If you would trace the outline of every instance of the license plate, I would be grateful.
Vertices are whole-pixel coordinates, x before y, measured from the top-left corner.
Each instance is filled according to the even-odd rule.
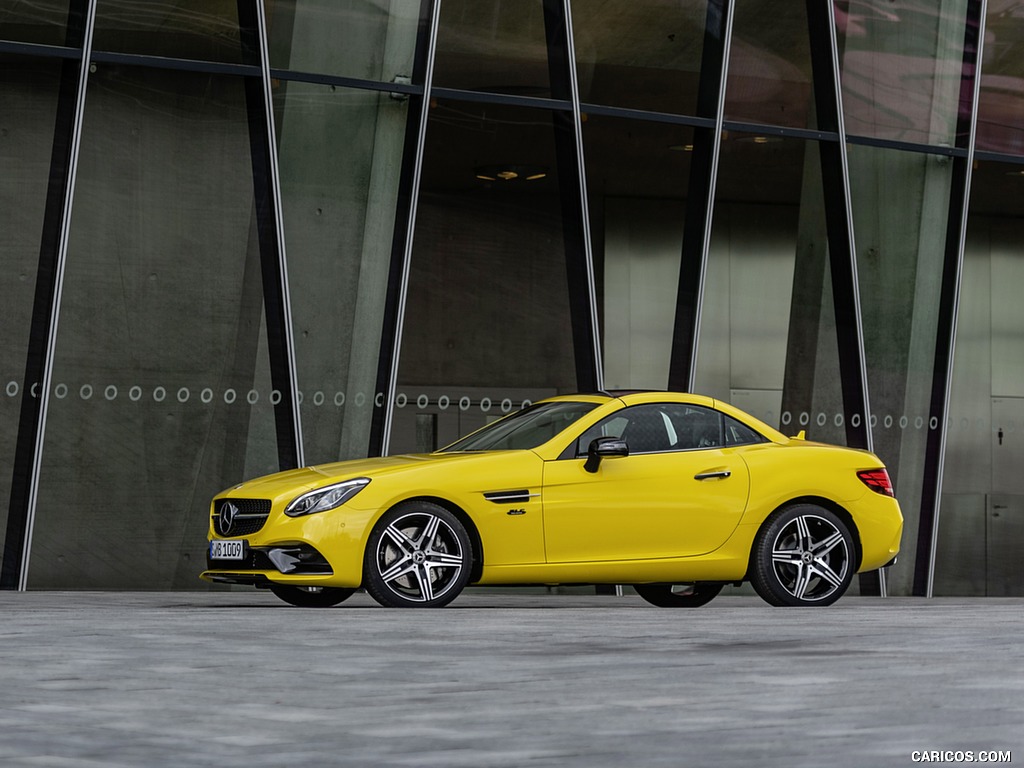
[[[244,560],[245,540],[212,540],[210,543],[210,558],[216,560]]]

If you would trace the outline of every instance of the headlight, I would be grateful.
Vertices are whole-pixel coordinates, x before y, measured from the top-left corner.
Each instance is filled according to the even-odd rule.
[[[311,491],[296,498],[285,509],[285,514],[292,517],[307,515],[322,512],[338,507],[353,497],[370,482],[370,478],[358,478]]]

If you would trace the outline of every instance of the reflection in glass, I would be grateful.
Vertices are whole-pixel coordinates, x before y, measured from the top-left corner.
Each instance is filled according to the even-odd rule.
[[[615,0],[611,2],[594,0],[573,0],[572,5],[574,39],[581,101],[587,103],[680,114],[696,114],[707,7],[707,0]]]
[[[265,3],[271,66],[275,68],[388,82],[411,79],[421,6],[420,0],[379,0],[373,3],[362,0],[257,0]]]
[[[998,3],[988,2],[978,110],[977,135],[977,149],[1017,154],[1024,154],[1024,3],[1019,0],[1004,0]]]
[[[550,86],[543,0],[518,0],[510,3],[499,0],[444,0],[441,5],[437,50],[433,83],[437,86],[524,96],[550,96]]]
[[[73,585],[78,588],[191,587],[203,566],[210,496],[236,481],[279,469],[263,312],[263,299],[244,85],[238,78],[103,65],[90,78],[61,313],[29,577],[32,588]]]
[[[955,145],[957,126],[968,0],[908,0],[898,3],[878,3],[855,0],[835,0],[837,34],[839,39],[842,92],[846,128],[849,134],[913,142]]]
[[[238,10],[240,4],[235,0],[203,0],[199,2],[139,2],[135,0],[97,0],[93,50],[236,63],[243,62]]]
[[[0,0],[0,40],[12,41],[61,46],[68,44],[67,33],[70,0]]]
[[[897,593],[910,593],[914,569],[912,548],[917,540],[917,524],[928,432],[938,426],[930,422],[930,403],[949,202],[953,178],[953,164],[945,157],[852,145],[848,148],[853,216],[856,242],[874,449],[888,467],[905,516],[904,545],[910,552],[891,569],[891,585]]]
[[[598,295],[604,350],[605,385],[609,388],[666,388],[668,384],[693,137],[690,127],[589,115],[583,127],[593,251],[598,280]]]
[[[401,353],[391,452],[432,449],[543,395],[576,390],[576,378],[562,222],[562,209],[551,112],[541,110],[441,100],[432,110],[427,129],[422,180]],[[416,414],[436,415],[436,421],[423,420],[417,440]]]
[[[1024,282],[1024,177],[1021,165],[981,161],[974,170],[956,335],[946,450],[936,552],[935,591],[936,595],[1023,595],[1024,585],[1020,578],[1020,552],[1024,544],[1024,366],[1024,304],[1020,300],[1020,287]]]
[[[316,463],[367,455],[371,417],[374,409],[378,358],[409,102],[374,91],[361,91],[284,81],[274,92],[278,117],[279,161],[299,383],[304,395],[301,408],[307,462]]]
[[[725,119],[803,128],[814,128],[816,121],[811,105],[812,85],[808,22],[805,3],[789,0],[745,0],[736,4],[725,101]]]
[[[40,252],[40,238],[43,231],[62,63],[33,57],[0,56],[0,169],[0,254],[0,329],[0,428],[0,530],[0,547],[4,539],[11,495],[11,475],[19,426],[20,411],[26,388],[31,389],[33,382],[24,382],[29,333]]]
[[[828,250],[819,148],[816,142],[731,133],[723,137],[702,315],[697,368],[698,391],[725,399],[789,435],[805,429],[809,439],[845,445],[846,432]]]

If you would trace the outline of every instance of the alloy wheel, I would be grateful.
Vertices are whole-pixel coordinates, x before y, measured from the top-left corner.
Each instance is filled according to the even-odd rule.
[[[768,520],[759,535],[754,549],[751,572],[751,583],[762,598],[774,605],[828,605],[836,601],[846,592],[856,569],[856,550],[854,540],[846,523],[833,512],[813,504],[798,504],[778,511]]]
[[[407,512],[387,516],[379,523],[371,542],[373,558],[366,582],[367,590],[378,601],[390,606],[405,606],[409,605],[436,606],[446,604],[458,594],[467,581],[470,560],[468,538],[460,522],[445,509],[424,504],[422,508]]]

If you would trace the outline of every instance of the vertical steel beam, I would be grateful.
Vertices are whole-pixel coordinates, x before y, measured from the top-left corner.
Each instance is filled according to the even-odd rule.
[[[838,141],[819,141],[829,258],[836,326],[847,443],[852,447],[872,450],[873,440],[869,424],[870,412],[866,358],[846,142],[840,67],[833,0],[806,0],[816,111],[819,130],[837,133]]]
[[[272,385],[281,398],[274,408],[279,461],[282,470],[304,465],[304,456],[289,285],[284,234],[276,135],[266,22],[263,0],[239,0],[238,8],[244,58],[250,63],[255,58],[261,70],[261,79],[244,78],[253,174],[254,203],[256,214]]]
[[[987,0],[968,0],[957,129],[957,147],[966,145],[967,156],[953,158],[953,178],[948,217],[929,411],[929,428],[927,436],[913,586],[913,595],[933,597],[935,562],[952,382],[952,377],[973,167],[976,146],[978,110],[987,8]]]
[[[603,370],[589,212],[582,130],[582,119],[578,85],[570,0],[544,0],[543,6],[552,98],[572,102],[572,112],[552,111],[552,117],[562,210],[562,225],[576,373],[576,388],[581,391],[600,391],[603,387]]]
[[[423,95],[410,97],[410,119],[419,109],[419,118],[414,131],[412,124],[407,131],[404,157],[412,157],[412,164],[403,168],[399,194],[399,207],[406,203],[406,216],[396,215],[395,234],[389,280],[387,305],[385,309],[378,369],[378,391],[384,392],[384,400],[380,409],[376,410],[371,430],[371,450],[377,446],[381,455],[388,455],[393,420],[405,311],[407,300],[426,133],[428,121],[441,5],[441,0],[424,0],[421,9],[421,30],[419,50],[425,50],[425,57],[418,55],[414,73],[414,83],[422,75]]]
[[[96,0],[82,0],[71,4],[68,22],[67,47],[81,47],[81,59],[63,62],[44,219],[23,390],[2,566],[0,570],[0,588],[26,590],[36,511],[48,408],[49,404],[66,265],[85,102],[87,92],[96,6]]]
[[[725,98],[734,11],[734,0],[708,0],[697,105],[697,116],[714,119],[714,127],[695,127],[688,189],[668,384],[670,389],[693,391],[695,380],[701,318],[713,220],[715,194],[724,116]]]

